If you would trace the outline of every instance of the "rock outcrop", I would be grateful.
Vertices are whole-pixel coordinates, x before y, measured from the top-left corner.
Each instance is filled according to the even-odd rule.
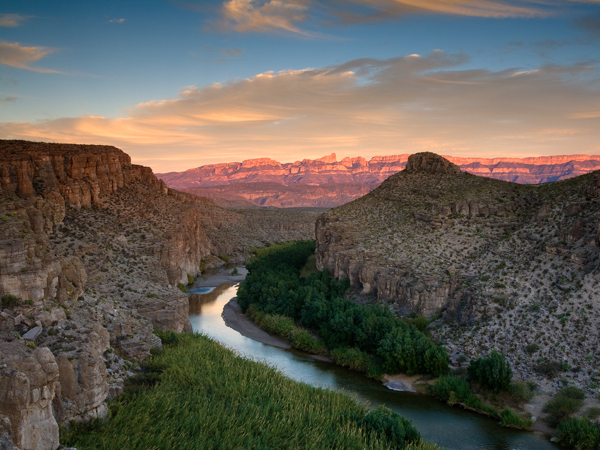
[[[387,304],[397,315],[423,315],[435,320],[432,333],[447,344],[449,353],[477,356],[496,348],[508,355],[519,377],[536,377],[535,365],[525,347],[532,342],[540,347],[537,356],[581,369],[568,376],[583,387],[595,384],[594,355],[600,342],[597,329],[600,324],[600,298],[597,293],[600,280],[600,172],[539,186],[528,186],[475,176],[458,170],[457,166],[437,155],[426,153],[411,155],[405,170],[390,177],[368,195],[323,214],[316,223],[317,267],[328,269],[336,279],[349,278],[352,289],[351,297],[358,302]]]
[[[337,159],[335,153],[316,160],[305,160],[292,163],[283,163],[267,158],[249,160],[242,162],[207,165],[181,172],[175,172],[156,175],[170,187],[213,198],[222,206],[246,208],[250,205],[262,207],[331,207],[338,206],[367,194],[390,176],[404,169],[410,155],[375,156],[369,160],[361,157]],[[561,156],[526,158],[465,158],[446,156],[446,160],[459,166],[461,170],[481,176],[525,184],[534,184],[571,178],[600,169],[600,155],[568,155]]]
[[[3,300],[0,315],[0,442],[10,439],[22,450],[53,449],[58,447],[58,425],[108,415],[106,401],[122,392],[125,378],[133,374],[132,369],[162,343],[153,329],[191,330],[188,298],[179,288],[199,273],[203,265],[224,264],[225,254],[234,261],[243,261],[251,254],[250,249],[270,242],[311,238],[317,212],[290,211],[283,215],[276,212],[258,216],[251,211],[237,213],[221,209],[208,199],[170,189],[147,168],[131,164],[130,157],[115,147],[35,143],[20,141],[0,141],[0,296]]]

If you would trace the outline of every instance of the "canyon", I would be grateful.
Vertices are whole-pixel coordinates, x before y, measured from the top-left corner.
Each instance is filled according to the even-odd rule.
[[[113,146],[55,144],[0,140],[0,296],[3,300],[0,315],[0,448],[28,450],[53,450],[59,447],[59,425],[106,417],[108,413],[106,402],[122,392],[125,379],[133,374],[133,368],[150,355],[152,348],[161,348],[161,341],[153,332],[156,328],[177,331],[191,330],[185,286],[205,268],[248,259],[252,248],[282,241],[312,238],[318,210],[250,211],[233,212],[222,209],[211,200],[171,189],[154,175],[150,168],[132,164],[129,156]]]
[[[344,158],[338,162],[335,153],[315,160],[307,159],[290,163],[282,163],[268,158],[252,159],[238,162],[207,165],[180,172],[157,174],[169,187],[211,198],[219,205],[227,208],[272,207],[282,208],[295,207],[335,207],[366,195],[390,176],[404,169],[410,155],[406,154],[386,156],[376,156],[368,160],[362,157]],[[564,155],[557,156],[522,158],[468,158],[445,156],[447,160],[459,166],[462,171],[486,177],[523,184],[536,184],[567,179],[600,169],[600,155]]]
[[[560,378],[583,388],[594,403],[600,375],[597,371],[600,343],[597,330],[600,325],[600,171],[543,185],[524,185],[472,175],[447,159],[432,153],[419,153],[409,157],[405,170],[389,177],[377,188],[362,198],[328,211],[318,219],[316,228],[317,248],[316,262],[319,269],[328,269],[336,279],[349,278],[352,291],[348,296],[358,302],[387,305],[398,316],[424,316],[432,320],[428,328],[435,339],[444,344],[455,365],[463,358],[471,359],[486,355],[493,349],[503,352],[510,361],[517,378],[535,382],[547,392],[557,391]]]

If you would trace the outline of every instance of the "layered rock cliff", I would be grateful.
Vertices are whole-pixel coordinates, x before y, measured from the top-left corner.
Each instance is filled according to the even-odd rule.
[[[507,354],[519,376],[536,378],[536,360],[541,357],[578,370],[567,375],[583,387],[594,382],[595,354],[600,343],[597,328],[600,324],[600,260],[599,256],[600,172],[544,185],[528,186],[475,176],[461,171],[458,166],[435,154],[423,153],[410,156],[406,170],[390,177],[371,193],[359,199],[329,211],[317,220],[317,267],[329,269],[336,278],[349,278],[355,301],[387,304],[399,315],[419,314],[437,319],[432,328],[437,338],[445,342],[451,355],[478,356],[496,348]],[[540,347],[534,361],[525,348],[532,342]]]
[[[391,175],[405,169],[409,155],[376,156],[368,160],[361,157],[337,159],[335,153],[316,160],[306,160],[283,164],[268,158],[247,160],[240,163],[227,163],[203,166],[182,172],[175,172],[156,175],[170,187],[213,198],[224,207],[272,206],[277,207],[335,207],[365,195]],[[568,155],[561,156],[522,158],[464,158],[447,156],[446,159],[456,164],[464,171],[486,177],[526,184],[535,184],[571,178],[600,169],[600,155]]]
[[[275,213],[267,217],[222,210],[210,200],[170,189],[147,168],[131,164],[129,156],[114,147],[33,143],[21,141],[0,141],[0,296],[3,300],[0,321],[0,440],[10,438],[21,450],[58,448],[58,425],[107,415],[106,400],[119,394],[131,369],[162,344],[153,331],[156,327],[181,331],[190,329],[187,296],[176,286],[199,274],[201,263],[224,264],[218,255],[226,255],[240,262],[250,254],[249,248],[276,241],[311,238],[315,213],[295,213],[295,221]]]

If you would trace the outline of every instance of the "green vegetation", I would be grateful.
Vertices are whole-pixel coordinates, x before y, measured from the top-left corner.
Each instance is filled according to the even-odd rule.
[[[369,413],[366,407],[346,395],[291,380],[272,367],[242,358],[207,337],[196,334],[180,334],[177,344],[165,344],[162,352],[149,359],[140,373],[127,381],[124,395],[110,404],[111,420],[105,423],[94,421],[86,425],[73,425],[61,434],[61,442],[66,446],[92,450],[123,448],[133,450],[185,448],[190,450],[199,449],[259,448],[272,449],[381,449],[434,450],[440,447],[423,442],[418,431],[406,420],[383,407]],[[162,338],[167,333],[158,331]]]
[[[201,273],[205,271],[206,269],[206,262],[202,260],[199,265],[199,272]]]
[[[237,275],[239,272],[237,267],[235,268],[234,268],[231,274],[233,275]]]
[[[531,343],[533,344],[528,344],[525,349],[526,349],[527,353],[532,354],[538,351],[539,349],[539,345],[535,343]]]
[[[227,255],[223,254],[219,254],[218,257],[226,263],[229,263],[230,261],[230,257]]]
[[[159,295],[156,294],[152,292],[148,292],[146,295],[147,298],[160,298]]]
[[[555,394],[554,398],[549,401],[543,408],[543,412],[548,414],[547,422],[552,426],[556,426],[560,423],[566,420],[573,414],[581,409],[585,396],[584,392],[580,389],[572,386],[563,388]]]
[[[302,278],[306,278],[310,275],[318,272],[318,270],[316,266],[316,254],[315,256],[314,254],[309,256],[306,262],[306,263],[300,272],[300,277]]]
[[[491,390],[495,393],[502,391],[507,391],[511,388],[512,374],[512,370],[508,362],[503,354],[493,350],[491,354],[488,358],[480,358],[471,362],[468,368],[468,372],[470,379],[485,388]]]
[[[185,294],[186,293],[186,289],[185,285],[182,284],[184,283],[178,283],[177,286],[179,290]]]
[[[16,306],[21,300],[19,297],[10,294],[6,294],[1,297],[1,304],[3,309],[10,309]]]
[[[413,325],[407,324],[384,307],[359,305],[342,297],[348,286],[348,281],[335,281],[327,271],[313,273],[304,279],[299,274],[315,250],[314,240],[284,244],[281,248],[263,253],[247,263],[248,275],[238,291],[238,302],[244,312],[253,304],[255,311],[289,317],[307,329],[316,332],[332,355],[333,359],[348,367],[359,367],[372,377],[383,373],[431,374],[437,377],[448,372],[448,356],[444,348],[436,345]]]
[[[310,353],[323,355],[327,354],[327,349],[321,341],[312,337],[308,331],[296,325],[292,319],[288,317],[279,315],[271,315],[257,310],[252,304],[246,311],[247,316],[261,328],[268,332],[279,336],[290,342],[293,347]]]
[[[596,450],[600,449],[600,426],[591,422],[585,418],[573,418],[565,421],[559,424],[557,430],[557,437],[560,443],[566,447],[575,450]]]
[[[189,274],[187,274],[187,279],[188,283],[186,284],[190,285],[193,284],[195,280],[193,276]]]

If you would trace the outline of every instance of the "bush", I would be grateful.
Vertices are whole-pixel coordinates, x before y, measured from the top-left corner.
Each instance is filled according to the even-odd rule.
[[[549,401],[543,408],[544,413],[548,414],[546,421],[552,426],[556,426],[567,419],[581,408],[583,404],[583,400],[585,396],[583,391],[575,387],[565,387],[556,393],[554,398]]]
[[[407,444],[420,442],[421,438],[419,431],[414,427],[410,421],[395,413],[385,406],[380,406],[375,410],[371,411],[364,416],[363,423],[364,427],[367,432],[374,432],[386,436],[393,448],[401,449],[405,449]]]
[[[547,378],[555,378],[562,369],[562,364],[558,362],[554,361],[544,361],[535,366],[534,370],[541,375],[545,376]]]
[[[467,381],[463,378],[451,376],[441,376],[435,384],[431,386],[431,392],[437,399],[447,403],[451,406],[458,404],[494,417],[498,417],[497,411],[491,406],[484,404],[480,397],[475,394]]]
[[[234,268],[231,274],[233,275],[237,275],[239,272],[238,273],[238,268],[236,268],[238,267]]]
[[[146,295],[147,298],[161,298],[158,295],[152,292],[148,292]]]
[[[181,284],[183,283],[178,283],[177,286],[180,291],[185,294],[186,293],[186,289],[185,285]]]
[[[534,396],[534,391],[529,384],[520,380],[516,380],[512,382],[510,389],[510,394],[513,399],[518,403],[530,401]]]
[[[524,420],[509,408],[507,407],[500,412],[501,423],[502,426],[510,428],[514,428],[523,429],[528,427],[532,425],[531,420]]]
[[[539,350],[539,345],[535,343],[531,343],[533,344],[528,344],[525,348],[527,352],[527,353],[532,354]]]
[[[2,308],[5,309],[10,309],[14,307],[19,303],[21,299],[18,297],[10,294],[6,294],[1,297],[2,303]]]
[[[471,362],[468,368],[468,373],[470,378],[481,386],[492,390],[496,393],[510,390],[512,379],[512,370],[508,362],[503,354],[493,350],[489,358],[480,358]]]
[[[560,443],[567,448],[575,450],[590,450],[600,448],[600,428],[597,424],[591,423],[588,419],[582,418],[576,418],[567,420],[559,424],[557,428],[557,437]]]
[[[218,257],[226,263],[229,263],[230,261],[230,257],[227,255],[223,254],[219,254]]]
[[[195,280],[193,276],[189,274],[187,274],[187,281],[188,283],[186,284],[190,285],[193,284]]]
[[[201,261],[199,265],[199,272],[204,272],[206,269],[206,263],[205,261]]]
[[[168,330],[154,329],[154,334],[160,338],[163,345],[176,345],[179,341],[177,334],[172,330]]]

